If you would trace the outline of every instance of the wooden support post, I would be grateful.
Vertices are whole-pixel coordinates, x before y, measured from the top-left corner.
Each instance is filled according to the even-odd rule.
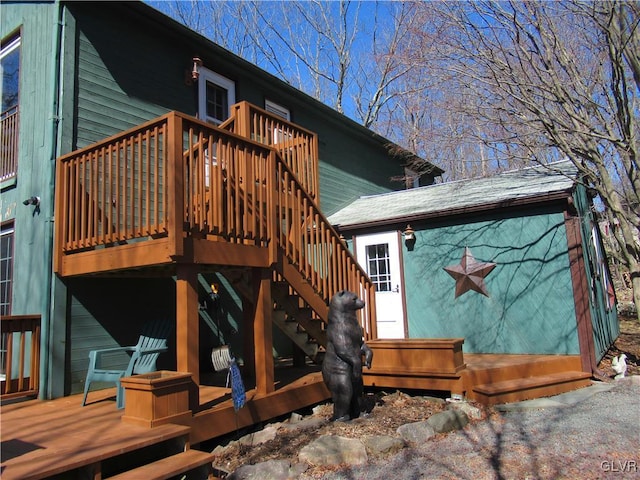
[[[275,390],[272,328],[272,321],[273,307],[271,293],[271,274],[269,269],[255,268],[253,270],[254,313],[253,318],[253,334],[254,340],[256,388],[258,395],[262,395],[270,393]]]
[[[243,355],[244,363],[243,372],[246,376],[255,378],[256,374],[255,367],[255,342],[254,338],[255,332],[253,327],[254,319],[255,305],[243,297],[242,301],[243,313],[243,321],[244,329],[242,339],[243,337]]]
[[[191,373],[194,383],[199,386],[199,339],[198,266],[191,264],[177,264],[176,270],[177,274],[176,289],[176,336],[177,370],[184,373]]]

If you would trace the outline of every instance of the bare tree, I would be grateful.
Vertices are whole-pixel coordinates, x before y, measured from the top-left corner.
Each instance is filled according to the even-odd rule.
[[[383,110],[391,107],[395,100],[406,93],[400,85],[402,80],[414,67],[398,61],[398,51],[411,41],[409,34],[414,21],[414,5],[409,2],[365,2],[342,0],[332,2],[319,0],[295,1],[243,1],[176,1],[170,2],[150,2],[156,7],[219,44],[368,127],[374,127]]]
[[[482,141],[494,162],[509,158],[514,161],[547,163],[550,158],[568,157],[584,176],[584,180],[597,194],[611,220],[615,220],[619,259],[630,270],[636,307],[640,306],[640,246],[637,239],[640,222],[640,171],[638,161],[640,73],[640,5],[632,2],[478,2],[464,3],[420,3],[421,17],[440,23],[442,33],[439,43],[405,53],[406,60],[439,74],[442,86],[465,101],[447,103],[447,108],[465,118],[464,126],[476,125],[459,136]]]

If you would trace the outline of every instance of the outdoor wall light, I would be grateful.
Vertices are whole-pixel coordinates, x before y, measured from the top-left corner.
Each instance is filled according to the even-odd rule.
[[[200,68],[202,65],[202,61],[200,57],[196,56],[195,55],[192,59],[193,64],[191,73],[191,77],[193,81],[197,81],[199,77],[200,73]]]
[[[23,201],[23,205],[27,206],[30,205],[34,205],[35,207],[39,207],[40,203],[40,197],[36,196],[33,196]]]
[[[415,241],[415,232],[413,228],[409,225],[408,224],[403,233],[405,241]]]
[[[415,244],[416,238],[414,229],[408,224],[403,233],[405,244],[409,250],[413,250],[413,248]]]
[[[198,81],[200,73],[200,69],[203,63],[199,56],[194,56],[192,59],[192,66],[190,71],[188,70],[185,71],[185,84],[189,86],[193,84]]]

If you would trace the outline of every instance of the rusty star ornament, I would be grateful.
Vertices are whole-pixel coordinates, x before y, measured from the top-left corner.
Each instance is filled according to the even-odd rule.
[[[495,268],[496,264],[491,262],[479,262],[473,256],[469,248],[465,247],[463,256],[459,264],[446,267],[443,269],[456,280],[455,299],[468,291],[473,290],[486,296],[489,297],[484,278]]]

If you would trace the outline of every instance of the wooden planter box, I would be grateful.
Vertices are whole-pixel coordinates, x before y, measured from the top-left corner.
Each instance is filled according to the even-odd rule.
[[[445,339],[379,339],[368,341],[367,345],[374,351],[373,362],[371,372],[384,373],[402,373],[406,375],[422,375],[426,374],[455,375],[465,368],[463,358],[462,345],[465,339],[459,338]]]
[[[462,392],[462,372],[466,367],[463,358],[462,346],[464,342],[464,338],[438,338],[434,339],[377,339],[366,342],[373,352],[372,369],[363,368],[363,378],[365,385],[380,387],[409,388],[431,390],[445,390],[455,392]]]
[[[189,407],[189,394],[192,382],[191,374],[169,371],[159,371],[155,372],[122,378],[121,383],[125,390],[125,411],[121,421],[151,428],[162,424],[171,423],[190,425],[192,413]]]

